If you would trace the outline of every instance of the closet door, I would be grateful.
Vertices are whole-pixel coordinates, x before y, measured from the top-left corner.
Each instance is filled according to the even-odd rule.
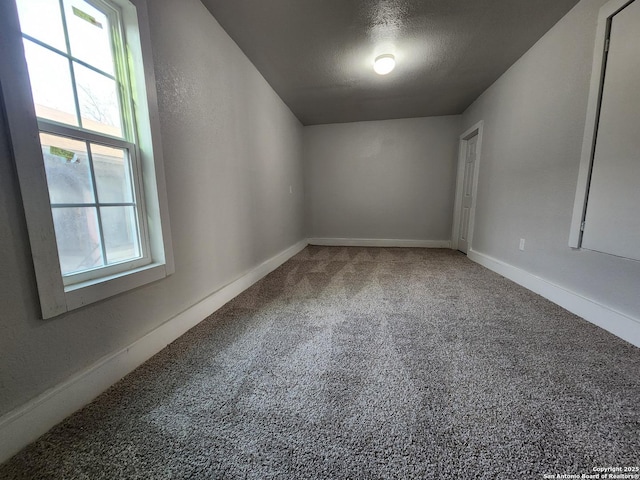
[[[611,18],[611,26],[593,164],[584,228],[582,247],[640,261],[640,0],[635,0]]]

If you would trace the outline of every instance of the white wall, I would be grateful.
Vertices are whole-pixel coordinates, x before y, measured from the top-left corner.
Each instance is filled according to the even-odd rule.
[[[304,238],[303,217],[302,126],[237,47],[198,0],[154,0],[148,2],[158,90],[168,194],[177,273],[166,279],[47,321],[40,320],[36,287],[18,185],[4,122],[0,119],[0,415],[22,404],[108,354],[120,350],[257,265]]]
[[[579,167],[598,11],[607,0],[582,0],[463,114],[463,130],[484,119],[484,135],[480,167],[473,249],[544,279],[640,321],[640,263],[594,252],[572,250],[567,246]],[[518,251],[519,238],[526,238],[526,251]]]
[[[304,127],[305,187],[308,237],[317,238],[401,239],[435,241],[450,240],[451,232],[457,148],[457,137],[460,132],[460,116],[436,117],[337,124]]]

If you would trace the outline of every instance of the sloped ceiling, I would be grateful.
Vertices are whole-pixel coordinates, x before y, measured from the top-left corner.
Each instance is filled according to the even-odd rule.
[[[547,31],[576,4],[579,0],[201,0],[304,125],[398,118],[460,114]],[[397,61],[397,69],[385,76],[378,76],[372,69],[373,60],[381,53],[393,53]]]

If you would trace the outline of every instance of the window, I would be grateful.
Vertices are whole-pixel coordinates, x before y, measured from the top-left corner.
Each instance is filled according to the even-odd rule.
[[[38,123],[61,270],[66,286],[150,263],[145,216],[139,188],[139,167],[135,147],[135,130],[132,115],[128,70],[124,55],[119,11],[104,1],[66,0],[17,0],[25,53]]]
[[[0,69],[0,80],[27,219],[43,314],[46,318],[164,277],[173,271],[170,240],[155,98],[144,0],[15,0],[15,5],[0,6],[0,39],[5,45],[10,58]]]

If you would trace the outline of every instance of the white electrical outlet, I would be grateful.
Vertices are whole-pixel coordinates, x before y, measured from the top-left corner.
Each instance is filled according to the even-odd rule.
[[[289,189],[289,193],[292,194],[293,192],[292,186],[290,184]]]
[[[519,250],[524,251],[525,249],[525,239],[523,238],[521,238],[519,244]]]

